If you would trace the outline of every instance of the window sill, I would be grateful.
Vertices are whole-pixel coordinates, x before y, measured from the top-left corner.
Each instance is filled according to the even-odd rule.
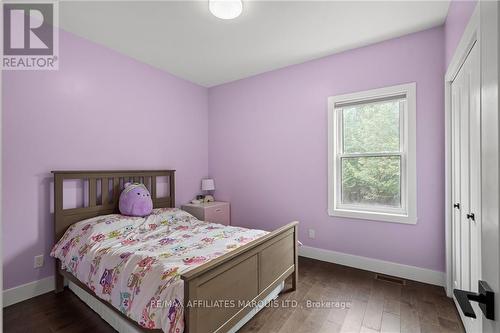
[[[352,210],[338,209],[329,209],[328,213],[330,216],[339,217],[349,218],[370,220],[375,221],[396,223],[407,224],[417,224],[417,217],[410,216],[406,215],[393,214],[385,213],[369,212]]]

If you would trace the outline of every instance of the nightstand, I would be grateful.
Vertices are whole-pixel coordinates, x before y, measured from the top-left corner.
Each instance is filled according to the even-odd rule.
[[[211,202],[209,203],[197,204],[193,204],[189,203],[181,206],[181,209],[191,214],[200,220],[215,223],[226,225],[230,225],[230,204],[227,202]]]

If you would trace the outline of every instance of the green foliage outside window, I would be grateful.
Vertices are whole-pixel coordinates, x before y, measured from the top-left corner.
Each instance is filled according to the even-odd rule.
[[[400,182],[401,176],[401,165],[400,156],[396,154],[391,156],[374,156],[344,157],[341,162],[342,174],[342,202],[346,204],[354,204],[379,205],[397,207],[401,207],[401,186]],[[399,132],[400,122],[399,100],[374,104],[369,104],[343,108],[343,136],[344,154],[367,153],[400,153],[400,136]]]

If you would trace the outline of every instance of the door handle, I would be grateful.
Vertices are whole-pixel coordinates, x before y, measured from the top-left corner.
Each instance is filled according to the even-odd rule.
[[[467,219],[472,219],[470,220],[475,221],[475,214],[473,213],[468,214],[466,215]]]
[[[454,203],[453,206],[455,208],[460,209],[460,203]]]
[[[475,314],[470,301],[474,301],[479,303],[479,306],[487,319],[494,320],[494,293],[487,283],[484,281],[478,280],[478,293],[471,292],[457,289],[454,289],[453,292],[460,307],[465,316],[473,318],[476,318],[476,314]]]

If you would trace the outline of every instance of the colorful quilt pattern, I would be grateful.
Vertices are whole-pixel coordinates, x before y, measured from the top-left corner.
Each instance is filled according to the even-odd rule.
[[[155,209],[149,217],[132,217],[115,214],[95,217],[73,224],[51,251],[51,256],[61,260],[63,268],[71,273],[101,298],[107,301],[124,314],[146,328],[159,329],[169,333],[182,333],[184,328],[183,311],[183,281],[179,278],[182,273],[220,256],[268,233],[267,232],[204,222],[179,209],[163,208]]]

